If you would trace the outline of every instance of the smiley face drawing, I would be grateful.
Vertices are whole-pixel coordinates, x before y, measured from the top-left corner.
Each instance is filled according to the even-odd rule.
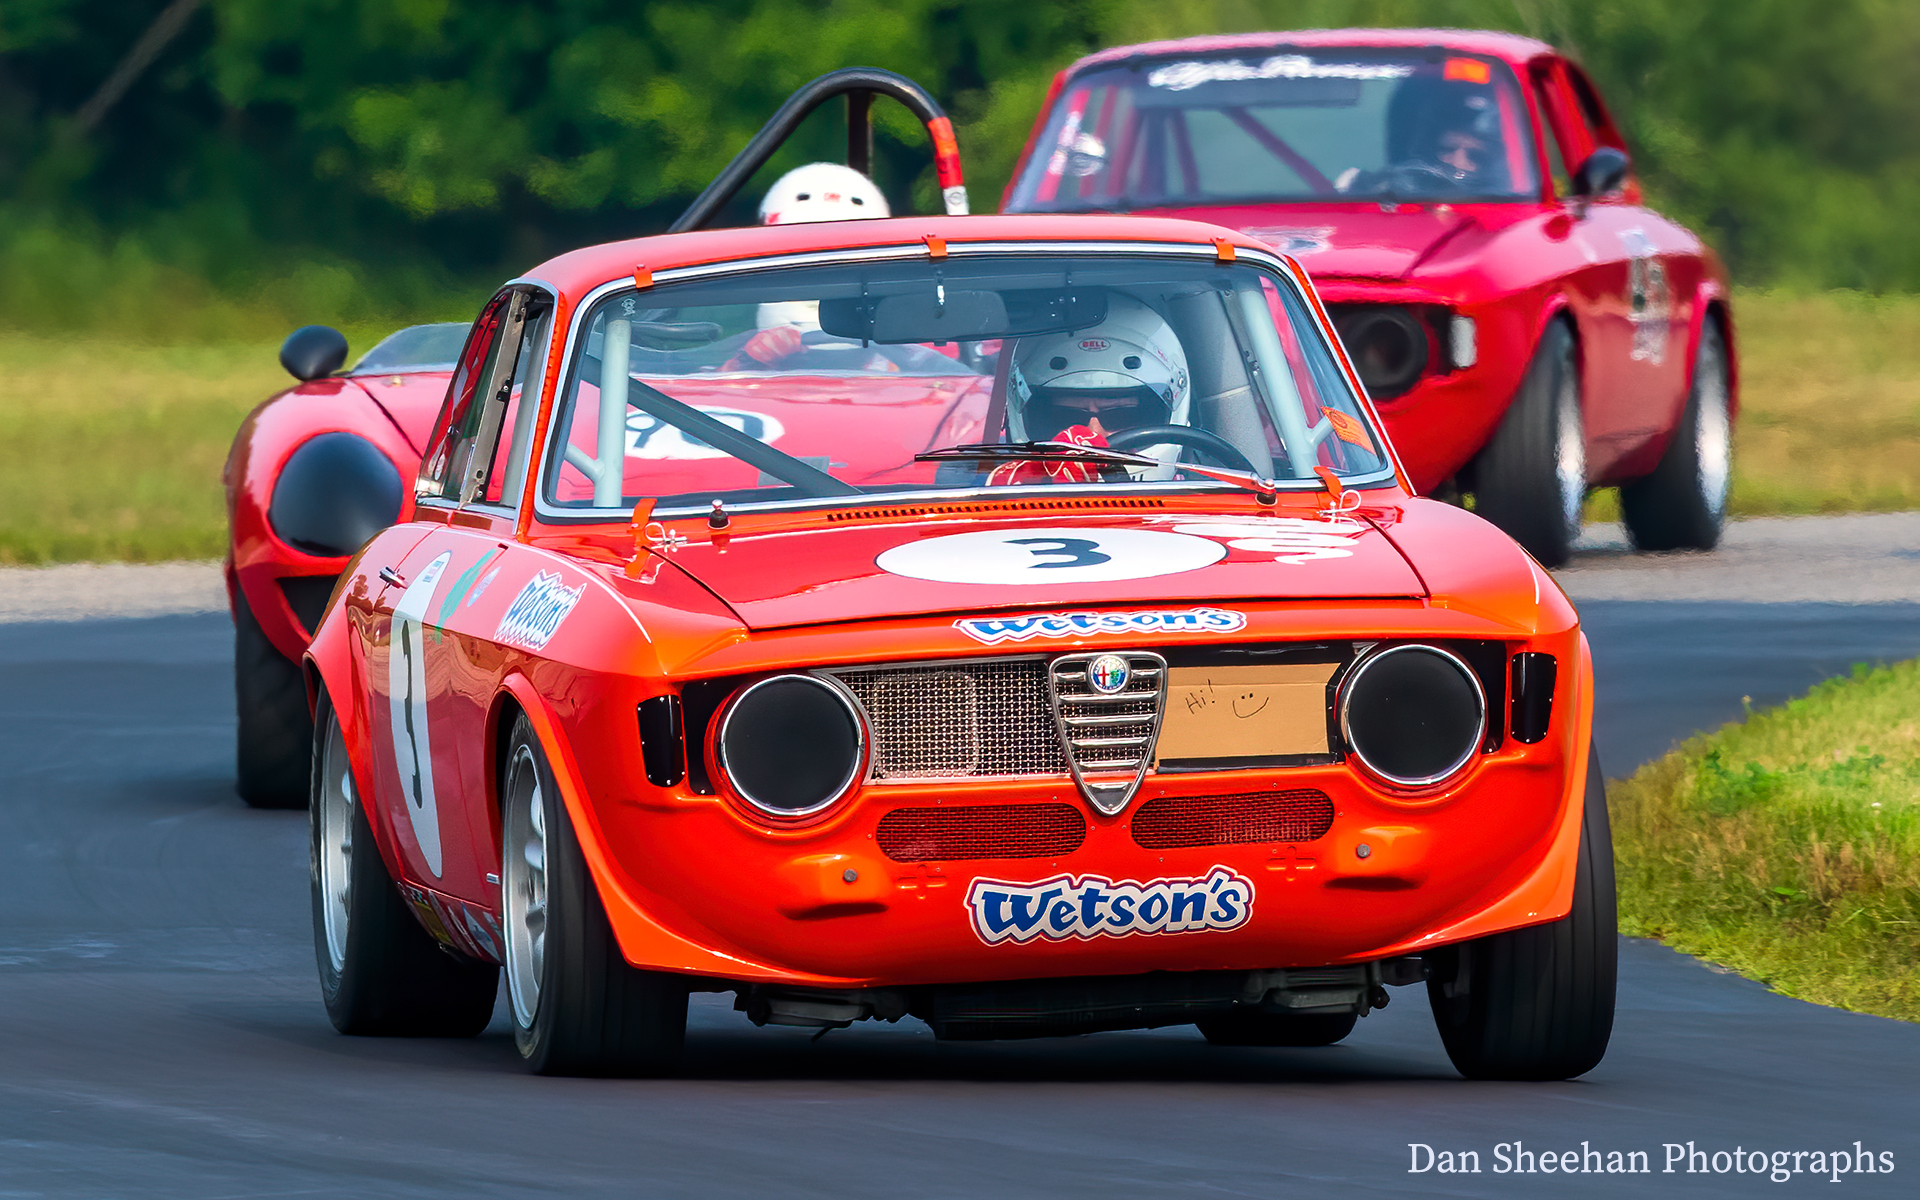
[[[1235,716],[1241,719],[1249,719],[1257,715],[1267,707],[1270,698],[1259,696],[1254,692],[1242,692],[1233,698],[1232,705]]]

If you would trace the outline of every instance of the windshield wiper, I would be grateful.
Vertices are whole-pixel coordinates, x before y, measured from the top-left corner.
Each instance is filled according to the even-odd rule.
[[[1053,441],[965,444],[947,447],[915,455],[915,461],[1081,461],[1098,465],[1134,468],[1152,468],[1168,465],[1152,457],[1101,447],[1093,447]],[[1174,465],[1180,470],[1213,480],[1232,484],[1254,493],[1264,505],[1274,503],[1280,490],[1277,481],[1239,470],[1179,462]]]

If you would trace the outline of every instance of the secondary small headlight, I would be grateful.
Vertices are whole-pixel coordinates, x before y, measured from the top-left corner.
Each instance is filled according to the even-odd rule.
[[[1486,705],[1480,681],[1463,661],[1437,646],[1401,645],[1375,652],[1357,664],[1341,689],[1340,712],[1342,735],[1361,767],[1388,783],[1408,787],[1428,786],[1452,777],[1471,761],[1485,737]]]
[[[751,805],[776,816],[795,817],[819,812],[843,797],[856,785],[866,766],[867,737],[864,719],[853,696],[837,683],[812,675],[786,674],[758,681],[739,692],[724,709],[715,740],[716,765],[732,791]]]

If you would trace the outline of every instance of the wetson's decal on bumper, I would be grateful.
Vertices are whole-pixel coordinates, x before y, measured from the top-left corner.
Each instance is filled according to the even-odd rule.
[[[1246,626],[1246,614],[1237,611],[1205,607],[1188,609],[1123,612],[1084,612],[1048,613],[992,618],[965,618],[954,622],[955,627],[975,640],[991,645],[1006,641],[1022,641],[1036,637],[1073,637],[1097,634],[1209,633],[1238,631]]]
[[[1103,877],[1062,875],[1037,883],[975,878],[966,897],[974,933],[986,944],[1023,943],[1039,938],[1051,941],[1150,934],[1192,933],[1233,930],[1248,922],[1254,897],[1253,881],[1226,867],[1217,865],[1204,877],[1115,882]]]

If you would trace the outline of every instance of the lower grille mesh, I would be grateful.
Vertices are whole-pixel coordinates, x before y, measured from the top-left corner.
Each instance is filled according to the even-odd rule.
[[[901,808],[885,814],[876,831],[876,843],[889,858],[902,862],[1004,858],[1031,858],[1068,854],[1078,849],[1086,838],[1086,823],[1078,810],[1066,804]]]
[[[1130,824],[1135,843],[1148,850],[1270,842],[1304,842],[1320,838],[1330,829],[1334,813],[1331,799],[1319,790],[1296,790],[1274,793],[1254,793],[1217,796],[1161,796],[1139,807]]]

